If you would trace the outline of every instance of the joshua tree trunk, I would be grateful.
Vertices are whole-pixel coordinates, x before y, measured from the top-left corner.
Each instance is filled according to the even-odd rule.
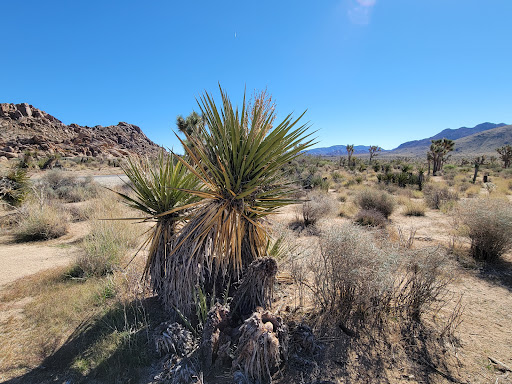
[[[477,177],[477,176],[479,169],[480,164],[479,163],[475,163],[474,166],[474,172],[473,181],[472,179],[473,184],[475,184]]]

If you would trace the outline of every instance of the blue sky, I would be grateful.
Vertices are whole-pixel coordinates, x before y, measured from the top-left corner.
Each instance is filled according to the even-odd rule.
[[[379,145],[390,150],[405,141],[427,137],[444,129],[475,125],[484,121],[512,123],[512,33],[509,26],[512,13],[512,0],[421,0],[217,1],[31,1],[0,1],[2,16],[0,31],[2,37],[0,102],[26,102],[46,111],[66,123],[111,125],[123,121],[139,125],[152,140],[168,147],[179,147],[173,133],[176,116],[198,109],[195,99],[205,90],[218,96],[218,82],[226,89],[235,103],[241,100],[245,87],[248,93],[267,87],[277,103],[278,119],[293,111],[297,115],[307,109],[306,118],[318,132],[319,146],[346,144]]]

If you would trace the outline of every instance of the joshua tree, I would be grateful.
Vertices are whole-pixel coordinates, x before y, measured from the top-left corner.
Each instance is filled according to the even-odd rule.
[[[483,156],[476,157],[474,160],[474,174],[473,178],[472,183],[475,184],[477,177],[480,165],[483,165],[485,161],[485,155],[481,155]]]
[[[351,160],[354,152],[354,146],[353,144],[351,145],[346,145],[346,149],[348,156],[348,162],[347,162],[350,167],[352,164]]]
[[[230,280],[232,286],[238,281],[251,262],[265,254],[268,243],[268,236],[264,226],[264,219],[282,206],[292,203],[291,194],[293,190],[289,184],[283,182],[282,167],[314,143],[306,132],[308,125],[297,126],[302,115],[294,121],[290,114],[275,127],[271,123],[274,112],[266,110],[264,105],[256,103],[251,114],[244,100],[241,110],[233,107],[226,93],[221,89],[222,104],[220,110],[210,95],[205,92],[199,103],[206,125],[196,137],[186,134],[186,139],[194,148],[181,140],[188,157],[176,156],[180,163],[189,169],[202,184],[202,189],[186,189],[192,195],[197,196],[200,200],[165,212],[158,217],[190,210],[189,219],[172,240],[173,249],[167,256],[166,277],[163,283],[168,286],[164,300],[168,308],[178,308],[183,314],[188,315],[193,312],[195,292],[199,289],[209,295],[220,295]],[[267,112],[267,119],[261,118]]]
[[[430,161],[432,161],[433,167],[433,175],[435,176],[438,171],[442,170],[443,164],[448,158],[447,153],[453,151],[455,145],[453,140],[443,138],[438,140],[433,140],[429,151],[427,155],[427,159],[430,166]]]
[[[500,156],[500,157],[503,162],[503,166],[504,168],[508,168],[510,166],[512,158],[512,146],[510,145],[506,145],[504,146],[496,149],[496,150]]]
[[[190,115],[185,118],[181,115],[177,116],[176,121],[176,125],[180,132],[186,135],[186,136],[190,136],[197,137],[200,131],[204,129],[205,123],[203,116],[194,111]],[[185,140],[186,144],[193,149],[193,146],[189,140]]]
[[[369,162],[371,163],[374,156],[375,158],[382,149],[381,147],[377,146],[370,146],[369,151],[370,157]]]
[[[183,133],[190,136],[197,135],[200,130],[204,128],[205,123],[203,117],[196,112],[194,110],[190,115],[185,118],[181,115],[178,116],[176,120],[176,124],[179,130]]]

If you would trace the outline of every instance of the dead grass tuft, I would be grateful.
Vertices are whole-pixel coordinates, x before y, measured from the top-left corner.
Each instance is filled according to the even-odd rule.
[[[51,204],[44,203],[40,204],[33,203],[29,203],[21,208],[20,220],[17,227],[14,231],[15,241],[21,242],[47,240],[60,237],[67,233],[68,229],[68,218],[65,212],[58,206]]]

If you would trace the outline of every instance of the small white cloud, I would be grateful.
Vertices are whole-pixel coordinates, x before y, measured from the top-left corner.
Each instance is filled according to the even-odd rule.
[[[352,23],[360,25],[367,25],[370,23],[372,10],[375,5],[377,0],[352,0],[350,3],[349,8],[347,12],[349,18]]]

